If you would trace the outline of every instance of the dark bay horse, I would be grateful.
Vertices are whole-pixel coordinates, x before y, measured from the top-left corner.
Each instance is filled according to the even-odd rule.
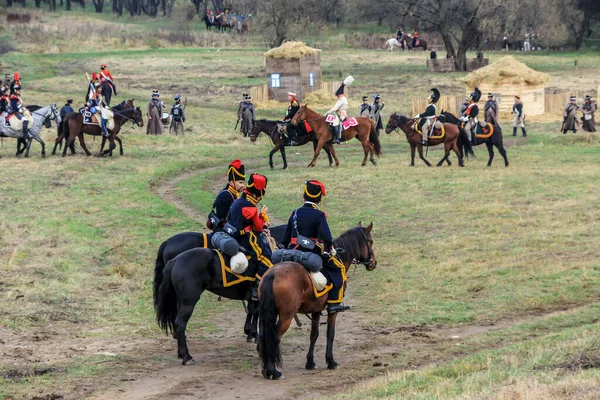
[[[299,109],[291,121],[294,126],[301,122],[307,122],[313,131],[317,142],[313,158],[307,167],[314,167],[321,149],[325,147],[329,150],[335,160],[336,166],[340,166],[332,144],[333,134],[324,116],[310,109],[307,105],[303,105]],[[375,166],[377,163],[373,155],[382,156],[382,151],[378,136],[377,136],[374,123],[370,118],[360,117],[356,117],[358,125],[344,130],[341,135],[342,141],[348,141],[355,137],[361,142],[364,152],[364,158],[361,167],[366,165],[368,155],[370,154],[370,160]]]
[[[296,144],[291,145],[288,140],[287,144],[285,138],[279,131],[278,126],[285,124],[281,121],[260,119],[256,121],[252,130],[249,136],[252,142],[255,142],[260,133],[265,133],[270,137],[274,146],[269,155],[269,164],[272,169],[274,168],[273,161],[273,155],[278,151],[280,151],[284,164],[283,169],[287,169],[287,162],[285,150],[285,146],[297,146],[304,145],[310,142],[313,144],[313,150],[316,150],[317,142],[314,134],[310,133],[298,135]],[[326,146],[325,150],[328,156],[330,166],[334,165],[331,153]]]
[[[306,369],[311,370],[315,368],[314,355],[314,348],[319,332],[319,322],[321,313],[326,307],[327,293],[316,299],[311,278],[305,268],[300,264],[293,262],[283,262],[277,264],[265,273],[259,287],[259,321],[260,329],[258,350],[262,361],[262,374],[267,379],[278,379],[283,375],[278,369],[281,365],[280,340],[288,329],[296,313],[310,313],[312,322],[311,326],[310,345],[307,355]],[[341,249],[338,254],[340,259],[347,271],[352,263],[362,264],[370,271],[376,268],[377,263],[373,250],[373,241],[371,236],[372,224],[364,228],[360,222],[358,226],[347,231],[334,240],[334,246]],[[328,314],[327,323],[327,336],[326,359],[328,369],[334,369],[338,367],[333,355],[333,344],[335,333],[335,326],[337,313]]]
[[[80,142],[87,156],[92,155],[87,148],[81,134],[84,133],[95,136],[102,136],[102,129],[99,125],[89,124],[84,124],[82,114],[78,112],[68,113],[65,119],[63,126],[63,133],[56,139],[54,148],[52,154],[56,154],[56,149],[59,143],[66,137],[66,143],[63,149],[62,157],[65,157],[67,149],[73,142],[76,136],[81,135]],[[115,127],[109,131],[109,148],[103,152],[101,151],[100,155],[107,155],[112,156],[112,152],[116,147],[114,141],[118,141],[120,148],[120,154],[123,155],[122,141],[117,135],[124,124],[131,121],[142,128],[144,124],[141,109],[137,107],[132,109],[125,109],[122,111],[114,111],[114,119]],[[102,149],[106,138],[103,137]]]
[[[210,236],[206,234],[197,232],[183,232],[170,237],[161,244],[158,251],[155,266],[154,296],[155,302],[155,307],[157,307],[158,292],[164,271],[166,265],[180,254],[195,248],[206,248],[211,247],[210,242]],[[247,336],[247,341],[254,341],[257,337],[257,328],[258,308],[256,302],[249,302],[249,306],[244,328],[244,332]],[[281,243],[288,224],[284,224],[269,228],[269,233],[278,245],[282,249]]]
[[[487,166],[491,167],[494,156],[494,152],[493,147],[496,146],[498,150],[503,157],[505,162],[505,166],[508,167],[509,163],[506,151],[503,145],[503,140],[501,127],[499,125],[493,124],[494,131],[489,137],[485,137],[489,135],[476,135],[476,141],[472,144],[475,146],[485,143],[487,147],[489,155]],[[462,127],[462,122],[455,116],[449,112],[442,111],[441,115],[444,115],[447,121]],[[458,145],[462,152],[461,144],[464,145],[464,142]]]
[[[408,50],[414,49],[420,47],[422,47],[425,52],[427,49],[427,42],[421,38],[417,38],[417,43],[413,48],[412,43],[413,36],[405,33],[403,36],[403,40],[406,42]]]
[[[449,157],[451,148],[455,152],[458,158],[460,167],[464,166],[462,151],[460,151],[459,146],[464,146],[466,150],[472,152],[467,134],[462,128],[450,123],[444,123],[445,135],[440,138],[433,136],[429,137],[428,146],[434,146],[442,143],[444,147],[444,157],[438,162],[437,167],[441,166],[445,161],[450,165]],[[427,166],[432,166],[423,155],[423,145],[421,144],[422,136],[411,127],[415,123],[415,119],[410,119],[405,116],[394,113],[389,118],[386,128],[386,133],[388,134],[397,129],[401,129],[405,134],[411,148],[411,166],[414,166],[415,149],[418,150],[420,158],[425,162]]]

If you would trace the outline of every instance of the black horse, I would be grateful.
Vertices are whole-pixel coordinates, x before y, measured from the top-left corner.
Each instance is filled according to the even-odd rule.
[[[249,136],[252,142],[255,142],[260,133],[266,133],[271,139],[274,146],[269,155],[269,162],[270,168],[274,169],[273,156],[277,151],[280,151],[284,164],[283,169],[287,169],[287,162],[285,150],[285,146],[297,146],[304,145],[310,142],[313,144],[313,151],[316,150],[317,142],[315,135],[312,133],[306,133],[297,136],[296,141],[292,144],[283,134],[279,132],[279,127],[285,124],[281,121],[262,119],[255,121],[254,126]],[[324,147],[328,157],[330,168],[333,164],[332,156],[328,149]]]
[[[489,159],[487,165],[489,167],[491,166],[494,156],[494,152],[493,147],[496,146],[498,150],[503,157],[505,162],[505,166],[508,167],[509,163],[506,151],[503,144],[502,131],[500,125],[493,125],[494,131],[492,135],[488,138],[483,138],[477,137],[473,145],[477,146],[485,143],[487,147],[489,155]],[[445,117],[447,122],[455,124],[461,126],[462,122],[455,116],[451,113],[446,111],[442,111],[441,115]],[[463,151],[464,143],[462,143],[460,150]]]
[[[184,232],[175,235],[169,238],[162,243],[159,248],[155,264],[154,299],[154,306],[158,308],[159,289],[166,265],[180,254],[192,249],[210,247],[210,235],[196,232]],[[247,342],[255,341],[257,337],[258,310],[256,302],[249,301],[249,305],[246,320],[244,326],[244,332],[247,336]],[[272,226],[269,230],[272,237],[280,248],[283,247],[281,244],[287,225]]]

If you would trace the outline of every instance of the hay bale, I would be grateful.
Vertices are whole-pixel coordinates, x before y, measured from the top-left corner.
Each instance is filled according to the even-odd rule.
[[[337,99],[331,92],[326,89],[320,89],[309,93],[304,96],[302,103],[304,104],[308,104],[309,107],[314,108],[326,107],[329,108],[333,106],[336,103]]]
[[[549,81],[549,75],[533,70],[526,65],[520,62],[512,56],[506,56],[500,58],[493,63],[471,73],[464,78],[459,80],[470,87],[476,87],[483,82],[490,84],[516,84],[539,85]]]
[[[299,59],[306,56],[313,56],[319,53],[321,50],[310,47],[301,42],[294,41],[284,42],[281,46],[272,49],[268,51],[264,54],[265,58],[280,58],[295,59]]]

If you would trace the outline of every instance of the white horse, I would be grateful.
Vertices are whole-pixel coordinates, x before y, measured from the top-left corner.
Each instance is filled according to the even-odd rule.
[[[387,40],[385,44],[385,47],[388,47],[391,52],[394,48],[395,47],[402,48],[402,46],[400,42],[395,38],[390,38],[392,39]]]
[[[30,137],[27,141],[26,149],[24,157],[28,158],[32,140],[35,140],[42,145],[42,157],[45,157],[45,144],[39,135],[43,124],[48,128],[51,126],[51,120],[55,120],[58,124],[61,120],[58,109],[55,103],[50,105],[30,112],[34,121],[32,125],[29,129]],[[0,137],[6,137],[15,138],[23,140],[23,133],[21,129],[17,131],[5,126],[4,121],[0,121]],[[18,155],[23,151],[18,149],[17,154]]]

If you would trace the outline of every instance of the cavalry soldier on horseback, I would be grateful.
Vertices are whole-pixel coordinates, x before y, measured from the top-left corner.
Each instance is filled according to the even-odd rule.
[[[380,101],[380,96],[378,92],[373,96],[374,100],[371,105],[371,109],[369,117],[375,122],[375,126],[376,132],[378,136],[380,131],[383,127],[381,115],[381,111],[382,111],[386,103]]]
[[[363,104],[359,105],[358,115],[359,117],[363,117],[370,118],[371,110],[371,106],[368,102],[368,95],[367,97],[366,95],[362,97]]]
[[[577,112],[580,108],[577,102],[576,96],[571,96],[569,103],[566,104],[564,108],[562,130],[564,135],[568,130],[572,130],[574,135],[577,131],[578,125],[579,125],[577,117]]]
[[[424,113],[416,115],[414,118],[415,120],[415,125],[413,125],[413,129],[422,135],[422,139],[421,144],[426,145],[432,129],[434,125],[432,121],[436,116],[437,110],[436,104],[440,98],[440,93],[437,88],[432,88],[431,90],[433,93],[429,97],[429,104],[426,109]]]
[[[215,231],[220,230],[224,225],[228,219],[231,207],[235,200],[237,200],[240,192],[244,189],[245,181],[245,167],[238,158],[230,163],[227,173],[228,183],[226,187],[220,191],[212,205],[212,210],[208,217],[207,227]]]
[[[293,211],[288,222],[287,228],[281,243],[288,248],[315,253],[323,258],[323,268],[334,286],[328,295],[327,304],[327,310],[329,314],[344,311],[350,308],[342,303],[346,278],[345,268],[335,256],[335,250],[333,246],[333,240],[327,220],[327,215],[319,208],[319,204],[326,193],[325,187],[321,182],[314,180],[305,181],[303,197],[304,201],[303,206]]]
[[[241,125],[240,130],[245,138],[249,135],[252,129],[256,120],[256,112],[253,104],[252,99],[247,93],[243,93],[243,100],[239,103],[238,112],[237,110],[238,122],[241,118]]]
[[[418,39],[419,37],[418,29],[419,28],[415,27],[414,34],[413,32],[411,47],[413,47],[413,48],[417,46]]]
[[[176,136],[180,132],[183,134],[184,131],[183,122],[185,122],[185,110],[181,102],[181,98],[179,94],[174,97],[175,104],[172,106],[170,114],[172,115],[172,120],[171,124],[169,128],[169,133],[175,133]]]
[[[301,128],[292,124],[291,125],[291,120],[299,109],[300,107],[299,103],[296,98],[297,94],[292,92],[288,92],[288,97],[290,104],[288,107],[286,116],[282,119],[285,123],[288,137],[292,143],[296,142],[297,137],[301,132]]]
[[[114,82],[114,79],[112,75],[108,69],[106,64],[102,64],[101,66],[101,70],[99,74],[99,79],[108,83],[112,88],[112,90],[116,96],[117,94],[116,86]]]
[[[21,98],[21,86],[17,84],[13,87],[14,93],[10,97],[10,106],[12,115],[7,118],[11,118],[13,115],[22,122],[22,127],[23,139],[31,139],[29,132],[28,126],[30,122],[33,124],[33,118],[30,113],[25,107],[23,102]]]
[[[327,116],[329,114],[336,116],[331,124],[333,132],[333,144],[340,144],[341,136],[340,123],[344,121],[347,117],[348,105],[348,101],[344,93],[344,87],[351,84],[355,79],[351,76],[347,76],[344,80],[340,86],[335,93],[338,99],[334,106],[324,114]]]
[[[94,72],[92,75],[91,79],[89,81],[88,85],[85,99],[84,104],[88,105],[89,107],[89,99],[95,95],[96,88],[96,84],[99,84],[99,79],[98,74]],[[87,77],[87,72],[86,75]]]
[[[494,93],[488,93],[488,99],[484,106],[484,115],[485,121],[490,123],[493,125],[499,125],[498,120],[499,113],[499,109],[498,104],[494,97]]]
[[[89,99],[89,111],[93,114],[101,121],[101,125],[104,137],[109,137],[110,135],[107,128],[107,124],[109,116],[106,109],[106,105],[103,100],[102,93],[102,87],[100,83],[95,83],[95,90]]]
[[[465,129],[469,134],[470,141],[473,143],[475,142],[475,137],[478,124],[482,128],[486,127],[487,123],[484,121],[479,121],[477,118],[479,110],[477,104],[481,97],[481,91],[476,87],[469,97],[470,104],[466,111],[464,116],[460,118],[463,122],[466,122]]]
[[[523,110],[523,104],[520,98],[521,97],[517,95],[514,97],[515,101],[512,108],[512,114],[514,114],[513,125],[513,131],[512,136],[516,136],[517,132],[517,127],[520,126],[524,137],[527,136],[524,123],[525,117]]]
[[[404,33],[401,25],[398,25],[397,28],[397,34],[396,39],[400,44],[402,50],[405,50],[404,41]]]
[[[258,296],[258,284],[264,273],[273,265],[271,261],[271,250],[264,241],[259,240],[259,235],[268,223],[267,208],[263,207],[261,211],[258,210],[257,204],[263,197],[265,193],[267,185],[267,178],[263,175],[255,173],[250,175],[247,186],[243,190],[241,197],[235,201],[231,207],[228,222],[236,231],[231,234],[245,250],[246,255],[250,256],[249,265],[253,267],[251,271],[257,278],[256,285],[252,291],[252,296],[253,300],[257,300]]]

